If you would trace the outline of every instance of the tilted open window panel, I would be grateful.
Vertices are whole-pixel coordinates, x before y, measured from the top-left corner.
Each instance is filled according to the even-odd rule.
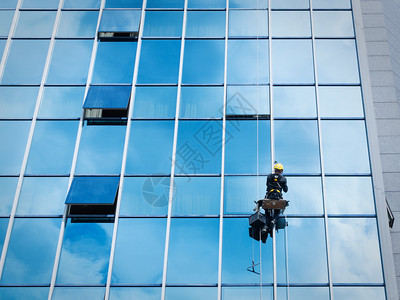
[[[103,12],[101,21],[98,33],[98,37],[100,40],[105,39],[137,39],[140,25],[141,11],[139,10],[104,10]]]

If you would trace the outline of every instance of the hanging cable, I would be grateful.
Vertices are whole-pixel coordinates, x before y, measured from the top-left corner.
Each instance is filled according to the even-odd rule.
[[[290,298],[289,291],[290,280],[289,282],[289,269],[288,252],[288,244],[287,231],[286,226],[284,230],[285,240],[285,253],[286,271],[286,276],[287,288],[286,286],[287,292],[287,300],[291,299]],[[286,213],[284,216],[286,223]]]

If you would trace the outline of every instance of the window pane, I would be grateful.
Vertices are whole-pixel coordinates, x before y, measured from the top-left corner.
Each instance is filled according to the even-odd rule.
[[[141,10],[104,10],[102,14],[101,20],[99,28],[99,32],[139,32],[139,26],[141,15]]]
[[[227,102],[226,115],[255,115],[259,114],[264,115],[269,115],[269,86],[227,86]]]
[[[56,119],[79,118],[82,114],[82,107],[83,99],[85,91],[85,87],[45,87],[43,96],[38,114],[38,118],[48,119]]]
[[[19,0],[3,0],[0,4],[0,8],[15,8],[18,1]]]
[[[229,7],[232,8],[254,8],[263,9],[267,8],[268,4],[268,0],[230,0],[229,3]]]
[[[270,120],[262,120],[258,121],[254,120],[250,121],[244,120],[239,121],[231,120],[226,123],[226,131],[225,142],[226,146],[225,171],[228,174],[258,174],[266,174],[270,169],[270,162],[271,158],[270,147]]]
[[[4,240],[7,230],[9,222],[9,219],[7,218],[0,218],[0,249],[3,249],[3,246]]]
[[[205,299],[216,300],[218,297],[218,292],[217,287],[167,287],[166,290],[166,300],[183,299],[200,300]]]
[[[273,37],[310,37],[311,35],[310,13],[307,11],[271,11],[271,29]]]
[[[309,1],[307,0],[271,0],[271,8],[274,9],[308,9],[309,7]]]
[[[126,177],[122,193],[121,206],[120,215],[143,215],[147,216],[154,215],[167,215],[170,183],[170,177],[164,176],[166,177]]]
[[[371,178],[369,177],[331,177],[327,176],[325,180],[325,188],[327,209],[329,214],[374,214],[375,211],[374,199]]]
[[[282,229],[277,235],[277,273],[279,283],[287,283],[285,257],[285,250],[287,246],[288,259],[287,263],[288,267],[290,284],[309,283],[328,283],[325,229],[323,218],[308,219],[306,218],[292,218],[287,220],[289,226],[283,229],[287,231],[287,245],[285,245],[285,235]]]
[[[26,173],[29,174],[69,174],[73,157],[77,132],[79,124],[75,121],[41,121],[36,124],[32,144],[30,150]]]
[[[188,11],[187,14],[186,37],[225,37],[225,23],[226,11]]]
[[[174,40],[143,40],[142,45],[141,54],[139,66],[138,83],[173,83],[177,84],[178,80],[180,49],[180,41]],[[153,71],[157,69],[157,73]]]
[[[178,177],[174,179],[176,194],[172,204],[172,215],[218,215],[220,211],[220,201],[221,177]]]
[[[4,49],[6,44],[6,40],[0,40],[0,56],[2,57]]]
[[[174,130],[174,121],[136,121],[132,123],[132,128],[129,143],[126,170],[126,174],[169,174],[171,171],[171,165],[172,149]]]
[[[260,295],[260,288],[258,287],[223,287],[222,290],[222,299],[225,300],[231,300],[252,299],[258,299]],[[263,299],[273,299],[273,289],[270,287],[263,287],[262,290]]]
[[[161,297],[161,287],[111,287],[110,292],[110,300],[129,300],[133,299],[150,300],[159,300]]]
[[[334,287],[333,290],[333,294],[335,299],[340,300],[350,299],[359,300],[364,300],[368,299],[373,300],[382,300],[386,299],[385,292],[385,288],[383,287]]]
[[[120,219],[116,244],[115,257],[113,271],[112,282],[119,284],[161,284],[162,280],[164,253],[164,248],[166,228],[166,218],[139,218],[137,219]]]
[[[176,174],[186,175],[189,174],[220,174],[221,166],[222,133],[222,121],[209,120],[211,121],[180,121],[179,123],[175,170]]]
[[[49,287],[0,287],[0,298],[5,299],[14,300],[23,299],[38,300],[45,299],[48,297],[49,291]]]
[[[24,177],[23,183],[18,203],[17,215],[62,215],[64,210],[64,202],[68,187],[69,177]]]
[[[369,159],[367,141],[364,121],[321,121],[322,146],[324,161],[325,173],[370,173]]]
[[[248,218],[225,218],[223,222],[224,231],[223,235],[222,260],[222,283],[232,284],[237,283],[245,283],[260,284],[260,277],[246,270],[251,264],[251,258],[254,258],[254,262],[256,263],[260,262],[259,249],[258,243],[254,244],[254,240],[249,237],[249,227]],[[268,283],[272,284],[273,278],[272,243],[267,239],[267,243],[261,245],[262,249],[262,279],[263,283]],[[255,270],[259,273],[260,268],[256,265]],[[257,245],[257,251],[253,251],[253,248]],[[258,289],[258,296],[259,294],[259,287]]]
[[[352,15],[352,11],[314,11],[313,14],[314,29],[314,33],[316,37],[354,37],[354,32]],[[333,23],[336,26],[332,26]]]
[[[360,87],[324,87],[318,86],[319,94],[319,111],[322,117],[364,117],[362,96]]]
[[[1,284],[41,284],[45,285],[50,283],[53,268],[54,258],[56,253],[57,243],[60,227],[61,219],[29,219],[19,218],[15,220],[11,236],[3,273]]]
[[[316,61],[319,83],[330,84],[341,84],[339,83],[349,84],[353,83],[356,84],[360,83],[356,50],[354,40],[326,40],[320,39],[315,41]]]
[[[333,283],[383,283],[381,262],[381,258],[380,254],[376,220],[374,219],[338,219],[329,219],[329,230],[331,269],[332,279]]]
[[[6,216],[10,215],[13,203],[17,185],[18,181],[18,177],[0,177],[0,189],[2,192],[0,195],[0,215],[5,216]],[[2,220],[4,219],[0,219],[0,221]]]
[[[229,36],[232,37],[239,36],[237,37],[254,36],[268,36],[268,12],[265,10],[230,10],[229,15]]]
[[[182,82],[188,84],[222,84],[224,80],[224,56],[225,42],[222,40],[186,40],[185,45],[185,51],[183,65],[183,69]]]
[[[22,8],[34,8],[53,9],[57,9],[59,2],[59,0],[24,0],[22,4]]]
[[[72,8],[76,9],[83,8],[99,8],[101,0],[87,0],[83,1],[79,0],[65,0],[64,3],[64,8]]]
[[[111,245],[112,234],[114,223],[72,223],[68,220],[65,231],[60,261],[57,278],[57,284],[105,284],[107,276],[109,258]]]
[[[39,88],[35,87],[0,87],[0,106],[3,108],[0,111],[0,118],[32,118],[34,111],[36,103]]]
[[[82,298],[87,299],[100,300],[104,299],[105,289],[104,287],[55,287],[52,300],[62,300],[77,299]]]
[[[228,40],[228,83],[231,84],[257,84],[268,83],[269,79],[268,76],[269,72],[268,61],[268,40]]]
[[[143,0],[106,0],[105,8],[141,8]]]
[[[223,110],[223,100],[224,94],[223,87],[182,87],[181,91],[180,114],[180,118],[209,118],[222,117],[221,113]]]
[[[226,1],[224,0],[188,0],[188,8],[225,8],[226,4]]]
[[[127,109],[129,103],[131,91],[131,86],[90,86],[83,106],[84,109]]]
[[[119,41],[117,42],[101,42],[98,46],[95,65],[93,73],[93,83],[131,83],[133,79],[133,74],[136,52],[137,42],[125,42]]]
[[[329,292],[329,288],[327,287],[289,287],[289,289],[288,289],[284,287],[278,287],[278,299],[280,300],[291,299],[300,300],[315,299],[324,300],[328,300],[330,299]]]
[[[183,13],[182,11],[147,11],[146,13],[144,29],[143,36],[148,37],[180,37],[182,33]]]
[[[0,121],[0,140],[2,141],[2,145],[0,148],[0,163],[1,167],[0,170],[1,174],[18,175],[20,171],[21,166],[30,127],[30,122],[20,121],[16,122],[7,121],[9,122]]]
[[[286,173],[296,173],[300,174],[309,173],[320,173],[319,143],[318,138],[318,130],[316,121],[289,121],[277,120],[275,123],[275,148],[276,160],[283,163]]]
[[[13,40],[11,45],[10,52],[7,59],[2,80],[2,84],[40,84],[49,45],[49,40]],[[29,48],[29,52],[25,50]]]
[[[87,77],[92,49],[93,44],[93,40],[56,40],[54,50],[47,80],[47,84],[85,84]]]
[[[51,37],[54,25],[54,21],[56,16],[56,11],[21,11],[18,19],[18,23],[15,32],[14,37],[18,37],[35,38],[49,38]]]
[[[184,0],[149,0],[147,3],[147,8],[183,8],[184,6]]]
[[[120,174],[121,168],[124,141],[125,137],[126,126],[85,126],[82,131],[82,135],[80,145],[77,161],[76,174],[86,174],[90,175],[101,174]]]
[[[9,34],[9,32],[12,21],[14,15],[14,11],[0,11],[0,37],[7,37]],[[0,8],[1,6],[3,4],[0,4]]]
[[[313,0],[313,9],[350,9],[351,7],[350,0],[338,0],[334,1],[326,0]]]
[[[313,59],[312,50],[312,45],[311,40],[272,40],[272,63],[273,71],[272,69],[274,83],[289,84],[301,84],[314,83]]]
[[[274,87],[273,93],[274,99],[273,103],[274,107],[274,113],[275,117],[282,118],[316,118],[317,115],[316,110],[316,104],[315,87],[296,87]]]
[[[176,87],[136,87],[136,91],[133,112],[133,119],[160,119],[175,118],[176,111],[177,89]]]
[[[208,218],[204,219],[200,218],[196,219],[181,219],[173,218],[171,221],[171,228],[170,243],[168,255],[167,283],[172,284],[216,284],[218,280],[218,252],[219,230],[219,218],[212,219]],[[185,237],[184,243],[181,237]]]
[[[61,16],[61,20],[58,28],[57,37],[62,38],[73,38],[78,37],[93,38],[95,34],[96,30],[97,23],[98,17],[98,11],[63,11]]]

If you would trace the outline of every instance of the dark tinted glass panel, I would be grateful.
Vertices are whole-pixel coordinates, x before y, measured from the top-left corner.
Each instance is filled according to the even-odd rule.
[[[200,283],[216,284],[218,280],[218,255],[219,219],[177,219],[175,218],[171,220],[171,229],[170,242],[168,256],[167,283],[193,284]],[[181,237],[185,237],[184,241]]]
[[[30,122],[21,122],[23,121],[15,122],[6,122],[2,121],[0,124],[0,140],[2,141],[2,145],[0,148],[0,163],[1,167],[0,170],[1,174],[6,174],[15,175],[19,174],[27,140],[30,126]]]
[[[309,1],[307,0],[271,0],[271,8],[274,9],[305,9],[309,8]]]
[[[15,220],[11,236],[2,278],[0,283],[15,284],[48,284],[50,283],[60,226],[61,219],[21,219]]]
[[[258,299],[260,296],[260,288],[258,287],[223,287],[222,290],[222,299],[225,300],[231,300],[252,299]],[[263,299],[273,299],[273,289],[270,287],[263,287],[261,292],[262,294]]]
[[[311,32],[310,13],[307,11],[271,11],[271,29],[273,37],[311,37]],[[278,1],[281,2],[286,2],[284,1]]]
[[[265,10],[231,10],[229,13],[229,37],[238,37],[255,36],[259,37],[268,35],[268,12]]]
[[[114,224],[110,223],[72,223],[68,221],[65,231],[60,261],[57,278],[57,283],[62,284],[105,284],[107,275],[110,250],[111,246],[112,233]],[[76,295],[82,296],[81,293]]]
[[[82,105],[85,91],[85,87],[45,87],[44,92],[39,111],[38,118],[60,119],[73,118],[79,118],[82,114]]]
[[[61,20],[58,28],[57,37],[66,38],[82,37],[89,38],[93,38],[95,34],[97,24],[98,16],[98,11],[63,11],[61,16]]]
[[[228,70],[227,79],[229,84],[256,84],[267,83],[269,79],[268,76],[268,40],[228,40]]]
[[[11,9],[16,7],[18,0],[3,0],[0,4],[0,8],[11,8]]]
[[[23,183],[18,203],[17,215],[62,215],[64,210],[64,202],[68,187],[69,177],[24,177]]]
[[[316,118],[316,104],[315,87],[274,87],[273,93],[274,99],[273,103],[274,107],[274,113],[275,117],[282,118]]]
[[[267,8],[268,4],[268,0],[230,0],[229,3],[229,7],[232,8],[254,8],[263,9]]]
[[[133,74],[136,52],[137,42],[125,42],[119,41],[117,42],[103,42],[99,43],[93,75],[93,83],[131,83],[133,78]]]
[[[85,84],[88,72],[93,43],[93,40],[56,40],[54,50],[47,80],[47,84]]]
[[[114,262],[112,282],[122,284],[161,284],[163,269],[166,222],[166,218],[155,218],[151,219],[145,218],[137,219],[121,219],[119,222],[118,237],[117,235],[115,258]]]
[[[10,52],[7,59],[2,80],[2,84],[40,84],[49,44],[49,40],[13,40],[11,46]],[[26,51],[27,48],[31,51]]]
[[[131,135],[130,136],[126,169],[127,174],[169,174],[171,170],[172,147],[174,130],[174,121],[137,121],[132,123]]]
[[[360,87],[325,87],[319,86],[319,111],[322,117],[364,117],[363,108],[363,104]]]
[[[285,173],[320,173],[320,168],[319,147],[317,121],[277,121],[275,123],[275,159],[284,164]]]
[[[0,36],[2,37],[6,37],[8,36],[12,20],[14,15],[14,11],[0,11]],[[0,5],[2,5],[1,3]]]
[[[45,299],[48,297],[49,289],[48,287],[1,287],[0,290],[0,297],[3,299],[14,300],[25,299],[38,300]]]
[[[133,118],[154,119],[171,118],[175,118],[176,111],[177,89],[176,87],[137,87],[135,97],[133,112]]]
[[[182,33],[183,13],[182,11],[147,11],[146,13],[144,29],[143,36],[148,37],[180,37]]]
[[[0,189],[2,192],[0,196],[0,215],[8,215],[11,213],[11,209],[13,204],[14,197],[16,190],[18,179],[18,177],[0,177]]]
[[[101,20],[99,28],[99,32],[139,32],[139,26],[141,15],[141,10],[104,10],[102,14]]]
[[[225,23],[226,12],[222,11],[188,11],[187,16],[186,33],[186,37],[225,37]]]
[[[383,283],[381,261],[376,219],[329,219],[328,227],[329,231],[331,269],[332,279],[333,283]]]
[[[32,118],[36,103],[39,88],[33,87],[0,87],[0,105],[2,108],[0,111],[0,118]]]
[[[184,0],[149,0],[147,3],[147,8],[183,8],[184,6]]]
[[[145,40],[142,44],[141,54],[139,66],[138,83],[177,83],[178,80],[180,49],[180,41],[172,40],[161,40],[157,41]],[[157,73],[153,71],[157,69]]]
[[[340,300],[350,299],[359,300],[382,300],[386,299],[384,287],[334,287],[333,290],[333,294],[335,298],[335,299]]]
[[[29,174],[69,174],[70,170],[75,146],[76,136],[79,124],[75,121],[41,121],[36,124],[32,144],[30,150],[26,173]]]
[[[316,37],[354,37],[353,20],[351,11],[314,11],[313,21],[314,29],[314,33]],[[332,26],[333,23],[336,26]]]
[[[104,287],[56,287],[53,294],[53,300],[61,300],[76,299],[83,298],[87,299],[100,300],[104,299],[105,289]]]
[[[180,118],[213,118],[218,117],[222,118],[223,106],[223,87],[182,87],[181,93],[180,112]]]
[[[53,9],[57,9],[59,2],[59,0],[23,0],[22,7],[23,8],[34,8]]]
[[[105,6],[107,8],[141,8],[143,0],[107,0]]]
[[[225,8],[226,4],[226,1],[224,0],[188,0],[188,8]]]
[[[110,292],[110,300],[129,300],[133,299],[152,300],[159,300],[161,297],[161,287],[125,287],[111,287]]]
[[[325,0],[314,0],[313,3],[313,9],[350,9],[351,7],[350,0],[339,0],[335,1]]]
[[[80,145],[77,162],[76,173],[81,174],[93,175],[96,174],[119,174],[121,169],[122,158],[126,127],[124,126],[85,126],[82,131],[82,135]]]
[[[227,102],[226,115],[255,115],[259,114],[264,115],[269,115],[269,86],[227,86]]]
[[[90,86],[87,96],[84,103],[83,108],[88,109],[97,109],[101,108],[106,109],[127,109],[130,98],[131,90],[131,86]]]
[[[54,21],[56,16],[56,11],[21,11],[18,19],[18,23],[13,37],[26,38],[49,38],[51,37],[54,25]]]
[[[214,300],[218,298],[218,291],[216,287],[167,287],[166,290],[166,299],[168,300],[181,299],[191,299],[196,300],[207,299]]]
[[[182,82],[188,84],[222,84],[224,80],[224,56],[225,42],[222,40],[187,40],[185,43],[185,54],[184,54]]]
[[[179,124],[177,145],[175,167],[175,173],[183,175],[192,174],[219,174],[221,167],[222,132],[222,121],[209,120],[211,121],[180,121]]]
[[[88,0],[84,1],[78,0],[65,0],[64,3],[64,8],[99,8],[101,0]]]

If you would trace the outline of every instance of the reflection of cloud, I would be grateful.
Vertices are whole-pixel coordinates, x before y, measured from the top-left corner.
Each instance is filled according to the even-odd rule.
[[[290,201],[289,206],[286,210],[287,214],[323,214],[322,200],[321,179],[320,177],[287,177],[289,189],[288,192],[284,198]]]
[[[147,300],[160,299],[161,295],[161,288],[159,287],[153,287],[149,288],[141,287],[135,287],[123,288],[111,287],[110,294],[110,300],[129,300],[134,299]]]

